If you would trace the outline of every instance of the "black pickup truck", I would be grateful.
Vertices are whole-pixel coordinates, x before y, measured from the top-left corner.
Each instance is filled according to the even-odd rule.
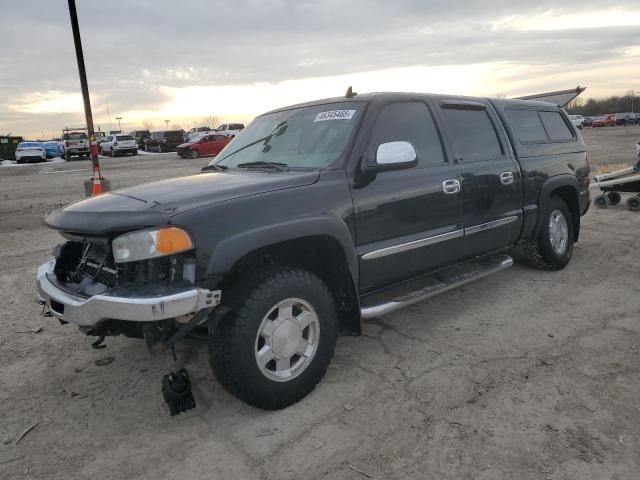
[[[330,364],[338,334],[359,335],[361,319],[379,316],[511,266],[514,250],[537,268],[554,270],[566,267],[580,232],[580,219],[589,206],[589,167],[584,143],[564,111],[553,104],[528,101],[401,93],[378,93],[321,100],[280,109],[259,116],[199,174],[141,185],[83,200],[48,214],[44,222],[67,239],[54,250],[55,257],[40,266],[37,275],[39,298],[62,323],[77,324],[85,334],[101,337],[121,334],[145,339],[148,345],[172,345],[195,327],[208,327],[211,367],[223,386],[239,398],[260,408],[275,409],[290,405],[311,392]]]

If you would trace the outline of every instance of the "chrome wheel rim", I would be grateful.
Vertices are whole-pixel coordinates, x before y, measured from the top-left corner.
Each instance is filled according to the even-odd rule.
[[[566,219],[562,212],[558,210],[554,210],[550,215],[549,224],[549,232],[551,247],[556,254],[563,254],[567,248],[568,240],[568,227]]]
[[[302,373],[311,363],[318,348],[320,336],[320,325],[318,316],[314,308],[307,301],[297,298],[288,298],[273,306],[262,320],[256,337],[254,349],[256,362],[262,374],[271,380],[279,382],[284,382],[292,380]]]

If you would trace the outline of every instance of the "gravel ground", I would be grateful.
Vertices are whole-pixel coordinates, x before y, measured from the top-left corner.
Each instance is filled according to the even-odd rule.
[[[174,366],[169,356],[150,358],[142,342],[122,337],[107,339],[107,350],[91,350],[90,338],[41,314],[34,300],[34,272],[60,238],[40,225],[44,213],[81,197],[87,162],[0,168],[0,289],[5,293],[0,323],[0,479],[279,478],[364,479],[368,478],[501,479],[638,479],[640,470],[640,256],[637,251],[640,214],[629,212],[622,206],[590,211],[583,219],[582,236],[569,267],[557,273],[539,272],[521,265],[391,315],[365,322],[363,337],[339,339],[336,356],[324,380],[308,398],[284,411],[266,412],[248,407],[225,393],[209,371],[204,343],[194,339],[177,351],[192,375],[198,408],[170,419],[161,399],[160,378]],[[208,160],[180,160],[171,153],[134,158],[104,159],[104,172],[116,188],[148,181],[197,172]],[[635,142],[640,141],[640,127],[584,130],[593,165],[633,163]]]

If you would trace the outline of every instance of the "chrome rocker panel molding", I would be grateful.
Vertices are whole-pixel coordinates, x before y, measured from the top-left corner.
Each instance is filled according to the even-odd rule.
[[[499,263],[495,264],[492,268],[487,269],[473,275],[466,275],[462,276],[448,284],[444,284],[435,288],[423,291],[414,292],[413,294],[404,296],[379,305],[368,307],[361,308],[361,318],[366,319],[381,316],[411,305],[447,291],[469,283],[475,280],[480,279],[497,272],[509,268],[513,265],[513,259],[506,255],[501,255]]]
[[[520,218],[517,216],[511,216],[489,222],[464,228],[465,235],[469,235],[477,233],[502,226],[512,223],[518,220]]]
[[[221,300],[221,294],[220,290],[212,291],[196,287],[174,290],[166,295],[141,296],[117,296],[108,292],[86,298],[76,295],[64,290],[57,284],[53,272],[56,260],[52,259],[39,266],[37,274],[38,302],[47,305],[54,316],[64,321],[81,326],[92,326],[106,319],[126,320],[136,322],[145,322],[169,319],[197,312],[203,309],[218,306]],[[64,306],[64,312],[56,311],[57,306],[52,306],[52,301]]]
[[[360,257],[364,260],[371,260],[394,254],[399,253],[453,239],[462,237],[466,235],[470,235],[509,224],[518,220],[520,216],[509,216],[497,220],[440,234],[387,247],[369,252]]]
[[[449,232],[416,240],[368,252],[360,257],[364,260],[369,260],[383,257],[417,248],[434,244],[451,239],[464,237],[464,229],[460,229]]]

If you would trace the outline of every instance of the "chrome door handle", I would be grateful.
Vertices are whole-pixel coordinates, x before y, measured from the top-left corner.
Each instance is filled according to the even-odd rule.
[[[506,171],[508,172],[503,172],[499,174],[500,182],[504,185],[510,185],[514,183],[514,173],[510,171]]]
[[[449,179],[442,182],[442,189],[445,195],[446,194],[456,194],[460,192],[461,190],[461,184],[459,180],[455,179]]]

